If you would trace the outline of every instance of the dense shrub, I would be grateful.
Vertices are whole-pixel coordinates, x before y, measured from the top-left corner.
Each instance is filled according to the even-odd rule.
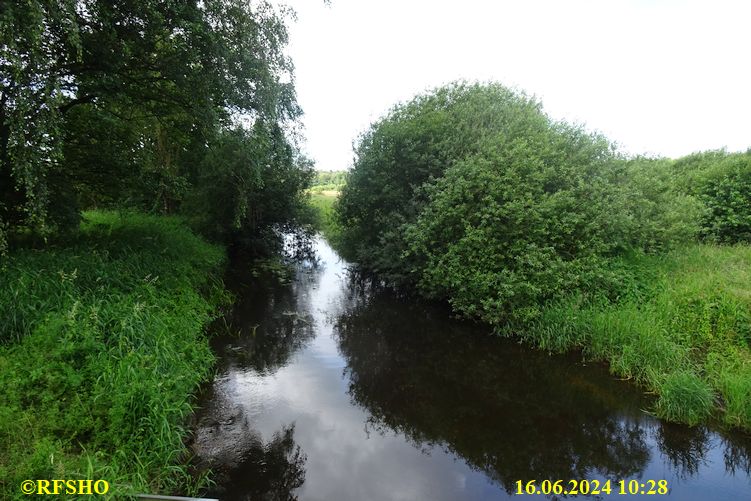
[[[578,127],[550,120],[536,101],[496,84],[478,85],[454,84],[395,108],[364,135],[358,147],[356,163],[337,209],[344,229],[344,245],[362,265],[397,283],[416,283],[424,295],[448,299],[458,312],[496,325],[511,319],[534,319],[546,300],[579,289],[616,295],[620,278],[604,265],[606,258],[630,249],[651,251],[694,236],[696,205],[692,197],[675,193],[668,179],[648,170],[656,161],[621,159],[607,139]]]
[[[694,154],[677,160],[673,168],[678,178],[677,185],[683,188],[686,193],[694,195],[703,203],[704,211],[700,219],[701,227],[701,236],[706,240],[723,243],[751,242],[751,151],[730,154],[721,150]]]
[[[716,168],[707,176],[702,184],[699,197],[706,206],[707,210],[706,214],[702,220],[702,235],[709,239],[724,243],[751,242],[751,152],[742,155],[731,155],[722,160]]]
[[[423,185],[441,176],[454,163],[479,152],[487,138],[502,133],[518,138],[531,128],[545,128],[546,120],[537,101],[499,85],[472,85],[460,83],[443,87],[395,107],[383,118],[373,124],[362,136],[356,149],[355,167],[350,173],[337,206],[338,215],[344,229],[343,243],[350,256],[362,264],[395,281],[407,280],[410,266],[400,258],[407,247],[401,225],[415,221],[427,200]]]
[[[699,231],[699,222],[704,212],[703,206],[695,196],[680,187],[680,177],[673,168],[671,160],[662,158],[635,157],[622,163],[617,176],[617,188],[625,206],[625,212],[629,214],[628,235],[624,243],[627,249],[637,248],[648,251],[666,250],[677,243],[691,241],[696,237]]]
[[[607,144],[590,143],[590,152],[578,151],[580,163],[562,151],[559,158],[566,158],[568,162],[556,162],[557,147],[547,148],[549,137],[535,139],[531,135],[504,143],[505,138],[499,137],[493,149],[453,165],[443,178],[428,188],[430,202],[406,233],[421,290],[431,297],[448,297],[458,312],[494,323],[516,316],[534,314],[540,299],[551,297],[556,291],[580,286],[597,278],[593,274],[600,256],[612,250],[622,225],[609,211],[614,202],[607,183],[595,170],[600,163],[591,161],[602,155],[607,155]]]

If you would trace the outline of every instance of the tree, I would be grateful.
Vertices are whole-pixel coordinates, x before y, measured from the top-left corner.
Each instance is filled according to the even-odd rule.
[[[16,0],[3,7],[2,18],[0,129],[3,140],[0,151],[0,216],[7,227],[28,226],[37,229],[74,223],[79,209],[74,202],[85,205],[127,205],[166,212],[178,211],[182,201],[205,175],[200,169],[208,164],[203,158],[209,145],[238,124],[260,123],[289,132],[301,112],[296,102],[291,63],[283,51],[287,38],[285,22],[291,12],[264,1],[221,0],[166,2],[152,0],[74,1]],[[283,140],[294,149],[288,132]]]
[[[73,101],[65,91],[71,79],[60,70],[81,58],[81,43],[75,1],[39,1],[3,2],[0,12],[0,242],[3,238],[2,233],[10,227],[26,224],[44,233],[49,230],[48,205],[51,197],[47,174],[59,168],[60,152],[59,138],[64,104]]]
[[[250,130],[239,127],[223,131],[209,145],[207,153],[201,163],[196,184],[202,188],[193,190],[186,201],[185,212],[190,215],[194,225],[213,238],[238,243],[250,243],[250,239],[295,219],[298,210],[304,205],[303,192],[312,179],[313,171],[311,163],[299,155],[287,141],[282,130],[276,124],[257,121]]]

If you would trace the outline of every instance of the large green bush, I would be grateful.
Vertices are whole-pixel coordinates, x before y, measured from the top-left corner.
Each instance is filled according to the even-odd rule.
[[[397,283],[415,283],[426,296],[449,299],[456,311],[496,325],[513,319],[533,319],[545,301],[577,289],[616,296],[620,278],[605,265],[606,259],[630,249],[654,250],[695,235],[696,203],[692,196],[676,194],[668,174],[660,176],[659,161],[644,159],[628,161],[618,156],[606,138],[549,118],[536,101],[497,84],[481,85],[452,84],[397,107],[370,128],[359,143],[356,162],[337,209],[344,228],[344,243],[360,264]]]
[[[404,228],[409,247],[408,255],[418,277],[419,288],[430,297],[449,298],[455,310],[496,325],[511,319],[522,320],[536,317],[545,301],[578,290],[617,296],[622,277],[607,266],[607,258],[636,247],[645,251],[664,247],[672,241],[693,235],[696,227],[686,218],[696,212],[694,200],[672,195],[656,175],[646,176],[636,162],[624,162],[614,157],[608,142],[579,128],[551,122],[546,129],[527,131],[523,137],[509,137],[502,134],[490,140],[483,152],[453,165],[440,180],[426,188],[430,200],[415,223]]]
[[[702,233],[704,237],[723,243],[751,242],[751,151],[744,154],[730,155],[723,159],[718,164],[703,180],[699,196],[707,209],[706,213],[702,220]]]
[[[636,157],[625,161],[617,167],[616,183],[625,211],[629,215],[628,235],[624,243],[626,250],[636,248],[648,251],[657,251],[664,250],[676,243],[693,240],[699,232],[699,222],[704,213],[703,206],[695,196],[681,188],[681,178],[672,167],[672,160],[660,158]]]
[[[356,150],[355,168],[351,171],[337,206],[339,218],[345,231],[343,237],[344,248],[353,259],[394,281],[408,280],[410,266],[401,258],[407,247],[401,225],[414,221],[427,200],[423,185],[439,177],[454,163],[481,150],[486,138],[502,133],[517,137],[523,135],[528,128],[545,128],[546,120],[535,100],[496,84],[486,85],[459,83],[440,88],[395,107],[383,118],[373,124],[362,136]]]

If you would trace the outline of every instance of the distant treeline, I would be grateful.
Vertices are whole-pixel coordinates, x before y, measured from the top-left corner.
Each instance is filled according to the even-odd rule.
[[[315,173],[311,186],[311,191],[315,192],[328,191],[341,191],[346,182],[347,171],[322,171],[318,170]]]
[[[20,234],[49,235],[77,227],[82,208],[132,208],[157,213],[182,214],[208,237],[228,241],[260,235],[270,227],[293,220],[313,171],[309,162],[299,154],[292,131],[301,112],[296,100],[291,62],[285,54],[287,12],[266,1],[216,0],[193,2],[128,1],[54,2],[36,0],[4,2],[0,14],[0,250]]]
[[[751,239],[751,153],[705,152],[675,160],[621,155],[607,138],[578,126],[551,119],[536,99],[497,84],[484,85],[459,83],[440,88],[394,107],[359,138],[354,166],[335,208],[338,220],[338,244],[351,258],[389,283],[416,289],[429,298],[447,300],[457,313],[489,323],[499,333],[521,335],[547,349],[590,348],[592,357],[610,360],[615,371],[642,381],[661,392],[661,415],[690,422],[705,418],[716,403],[728,422],[751,427],[751,299],[751,280],[737,282],[735,268],[751,265],[744,247],[726,252],[712,245],[746,243]],[[615,337],[607,316],[599,316],[602,323],[578,324],[576,312],[587,307],[628,304],[643,312],[654,297],[662,298],[652,317],[641,315],[642,331],[633,330],[634,319],[621,318],[624,334]],[[681,278],[685,291],[675,284],[661,280],[668,273]],[[713,295],[700,289],[704,273],[704,285],[722,289]],[[550,312],[563,303],[565,311],[553,318]],[[667,337],[655,336],[651,329],[663,329]],[[696,250],[694,241],[710,245]],[[695,319],[689,325],[679,317]]]

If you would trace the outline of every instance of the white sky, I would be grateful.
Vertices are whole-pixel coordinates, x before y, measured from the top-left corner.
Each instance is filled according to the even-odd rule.
[[[298,21],[291,24],[289,53],[294,59],[298,99],[305,112],[306,153],[324,170],[349,168],[352,162],[352,143],[367,126],[396,103],[410,99],[414,94],[457,79],[497,81],[537,96],[552,117],[585,124],[591,130],[600,131],[619,144],[624,151],[676,157],[696,151],[726,147],[731,151],[751,148],[751,1],[607,0],[461,0],[332,0],[329,7],[321,0],[285,0],[297,11]]]

